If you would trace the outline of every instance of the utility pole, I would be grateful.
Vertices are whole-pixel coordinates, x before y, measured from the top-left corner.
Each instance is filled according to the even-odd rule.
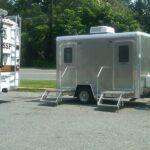
[[[53,29],[53,0],[51,0],[51,33]]]
[[[0,67],[2,67],[2,60],[3,46],[3,26],[2,17],[0,13]]]

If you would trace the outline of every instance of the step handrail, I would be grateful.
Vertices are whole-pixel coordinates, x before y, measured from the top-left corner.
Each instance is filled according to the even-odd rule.
[[[98,95],[99,91],[98,93],[99,89],[99,84],[98,80],[100,77],[104,69],[111,69],[113,67],[109,66],[101,66],[97,75],[97,97]]]
[[[64,70],[61,75],[60,80],[60,89],[62,89],[62,82],[63,78],[65,75],[68,69],[72,68],[75,69],[75,83],[77,86],[77,73],[76,66],[66,66]]]
[[[61,76],[61,78],[63,78],[69,68],[77,68],[74,66],[66,66]]]
[[[64,70],[61,76],[61,78],[63,78],[67,70],[68,70],[68,65]]]

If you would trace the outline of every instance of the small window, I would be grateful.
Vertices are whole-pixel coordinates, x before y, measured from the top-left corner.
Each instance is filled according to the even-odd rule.
[[[19,63],[19,59],[15,60]]]
[[[121,45],[123,46],[119,46],[119,62],[129,62],[129,46],[127,45]]]
[[[19,45],[16,45],[16,50],[19,50],[20,46],[19,48]]]
[[[64,63],[72,63],[72,48],[64,48]]]

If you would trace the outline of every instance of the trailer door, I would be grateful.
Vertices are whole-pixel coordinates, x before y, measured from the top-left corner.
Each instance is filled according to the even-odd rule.
[[[61,45],[61,62],[59,70],[60,70],[59,75],[60,81],[59,85],[60,83],[60,88],[64,88],[73,89],[76,87],[77,81],[77,77],[76,60],[76,55],[77,47],[77,43],[73,42],[66,42]]]
[[[113,86],[114,90],[132,90],[133,88],[133,56],[134,43],[131,41],[116,41],[114,45],[114,50],[113,73]]]

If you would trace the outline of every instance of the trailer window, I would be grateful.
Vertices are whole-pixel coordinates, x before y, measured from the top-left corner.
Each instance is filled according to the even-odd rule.
[[[19,50],[19,45],[16,45],[16,50]]]
[[[121,45],[123,46],[119,46],[119,62],[129,62],[129,46],[127,45]]]
[[[64,48],[64,63],[72,63],[72,48]]]

